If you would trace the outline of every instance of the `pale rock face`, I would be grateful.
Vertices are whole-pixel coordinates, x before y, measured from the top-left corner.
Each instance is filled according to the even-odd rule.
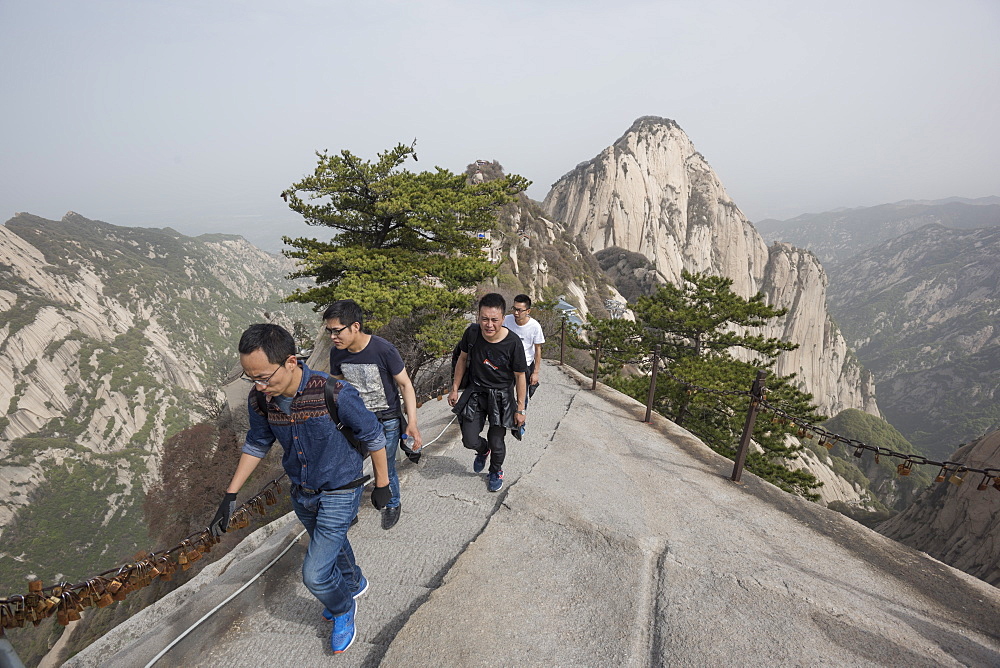
[[[813,394],[822,411],[831,416],[848,407],[879,415],[874,393],[874,379],[855,362],[845,341],[829,317],[826,308],[826,275],[814,255],[781,243],[769,248],[728,195],[714,172],[676,123],[665,119],[646,117],[639,119],[621,139],[590,161],[581,164],[554,184],[542,204],[550,218],[563,221],[574,235],[580,235],[592,252],[615,246],[646,255],[664,280],[679,284],[682,270],[709,273],[733,279],[733,291],[747,298],[762,290],[771,305],[790,309],[786,317],[763,333],[801,344],[797,350],[782,354],[775,369],[782,374],[796,373],[803,389]]]
[[[208,241],[180,238],[176,251],[161,251],[155,234],[88,221],[71,212],[59,223],[36,218],[18,219],[15,228],[0,225],[0,265],[11,281],[0,293],[0,377],[8,380],[0,384],[0,529],[5,525],[43,479],[48,466],[90,457],[90,453],[112,453],[129,445],[134,436],[146,429],[139,456],[149,471],[139,477],[128,462],[110,463],[125,491],[110,499],[108,519],[132,493],[134,485],[147,485],[158,477],[159,456],[167,433],[170,407],[189,411],[186,392],[201,393],[209,362],[202,336],[231,337],[247,324],[235,309],[214,308],[219,330],[214,332],[166,317],[162,308],[169,300],[215,305],[222,299],[229,305],[274,304],[277,292],[305,284],[276,285],[295,267],[288,259],[264,253],[239,237]],[[110,378],[114,371],[95,376],[89,375],[117,337],[134,332],[139,323],[144,323],[137,350],[146,379],[134,390],[124,390]],[[128,235],[146,240],[139,250],[143,258],[184,260],[174,274],[153,266],[155,278],[140,288],[133,284],[108,289],[116,274],[107,268],[122,260],[122,248],[141,246]],[[76,450],[54,447],[27,454],[22,444],[18,460],[11,461],[15,438],[37,435],[55,419],[83,428],[71,438]],[[53,248],[38,248],[14,229],[61,234],[69,252],[60,266],[46,261],[46,250],[52,258]],[[72,237],[79,228],[104,237],[92,248]],[[19,309],[34,313],[29,322],[18,322]],[[272,317],[290,328],[289,316],[272,312]],[[50,427],[54,439],[70,437]],[[192,256],[174,257],[191,250]]]
[[[879,532],[921,551],[994,585],[1000,585],[1000,494],[983,475],[966,473],[962,485],[956,485],[949,482],[935,483],[904,511],[878,526]],[[994,431],[961,448],[947,459],[972,468],[988,469],[996,466],[1000,458],[1000,431]],[[977,489],[985,481],[987,486],[984,490]]]
[[[786,461],[788,468],[792,470],[804,469],[813,474],[822,486],[812,491],[820,496],[820,502],[826,506],[835,501],[839,501],[856,508],[875,510],[877,506],[872,501],[869,490],[860,489],[836,473],[833,469],[832,459],[821,456],[808,449],[804,449],[799,452],[798,458]]]

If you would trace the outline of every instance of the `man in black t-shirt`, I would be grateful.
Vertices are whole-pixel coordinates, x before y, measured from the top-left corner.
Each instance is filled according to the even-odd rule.
[[[469,325],[459,345],[460,351],[448,400],[460,420],[464,447],[476,450],[473,469],[477,474],[484,469],[488,457],[490,462],[488,488],[492,492],[500,491],[503,483],[503,464],[505,457],[505,434],[508,429],[519,429],[524,423],[527,367],[521,338],[502,325],[506,307],[505,299],[495,292],[483,296],[478,305],[478,325]],[[470,373],[470,382],[459,399],[459,388],[466,372]],[[485,439],[480,434],[488,419],[490,425]]]

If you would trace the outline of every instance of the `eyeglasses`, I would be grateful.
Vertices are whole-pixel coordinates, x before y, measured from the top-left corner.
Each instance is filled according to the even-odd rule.
[[[327,333],[332,336],[339,336],[344,330],[348,329],[351,325],[346,325],[348,326],[343,326],[339,328],[324,327]]]
[[[526,312],[530,310],[530,307],[526,308],[523,308],[513,307],[511,312],[517,313],[521,313]]]
[[[266,379],[255,379],[248,376],[244,370],[243,374],[239,378],[246,382],[257,385],[261,387],[267,387],[271,381],[276,372],[282,368],[282,366],[278,366]]]

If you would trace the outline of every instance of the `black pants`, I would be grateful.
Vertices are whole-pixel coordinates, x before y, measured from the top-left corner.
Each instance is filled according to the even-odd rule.
[[[460,422],[463,444],[465,448],[472,449],[481,455],[490,452],[490,460],[489,473],[495,473],[501,471],[505,456],[505,435],[507,430],[501,426],[490,425],[487,434],[487,438],[483,438],[480,433],[487,421],[486,412],[480,411],[475,420],[464,420]]]

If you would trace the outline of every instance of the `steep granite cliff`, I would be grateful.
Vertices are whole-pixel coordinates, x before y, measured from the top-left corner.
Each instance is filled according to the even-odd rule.
[[[119,559],[131,543],[142,543],[141,515],[144,488],[158,477],[159,454],[164,438],[193,422],[213,399],[201,395],[231,372],[239,333],[249,323],[275,317],[290,326],[292,313],[309,317],[307,308],[277,303],[293,287],[283,278],[293,267],[288,260],[262,252],[237,236],[213,235],[191,238],[169,229],[124,228],[89,220],[71,212],[58,222],[20,213],[0,228],[0,376],[8,380],[0,385],[0,526],[5,538],[0,563],[4,577],[24,574],[45,559],[55,564],[48,573],[74,562],[80,568],[86,559]],[[62,549],[81,552],[75,559],[57,555]],[[17,523],[16,542],[8,534],[10,522]]]
[[[554,184],[542,204],[550,219],[559,220],[593,252],[614,247],[642,254],[652,263],[661,281],[679,282],[682,270],[706,272],[734,279],[733,290],[746,298],[761,290],[772,305],[790,309],[785,319],[761,333],[799,343],[799,349],[782,354],[775,368],[779,375],[796,374],[805,390],[813,394],[822,411],[832,416],[849,407],[878,415],[872,375],[859,364],[826,311],[827,276],[815,255],[783,243],[768,247],[726,192],[716,174],[675,121],[654,117],[642,117],[618,141],[590,161],[582,163]]]
[[[880,533],[921,551],[996,586],[1000,586],[1000,488],[994,485],[998,479],[986,480],[982,474],[965,474],[960,486],[943,482],[931,486],[906,510],[876,528]],[[949,460],[971,467],[984,469],[995,467],[1000,459],[1000,431],[994,431],[961,448],[949,456]],[[979,489],[985,482],[986,488]]]

